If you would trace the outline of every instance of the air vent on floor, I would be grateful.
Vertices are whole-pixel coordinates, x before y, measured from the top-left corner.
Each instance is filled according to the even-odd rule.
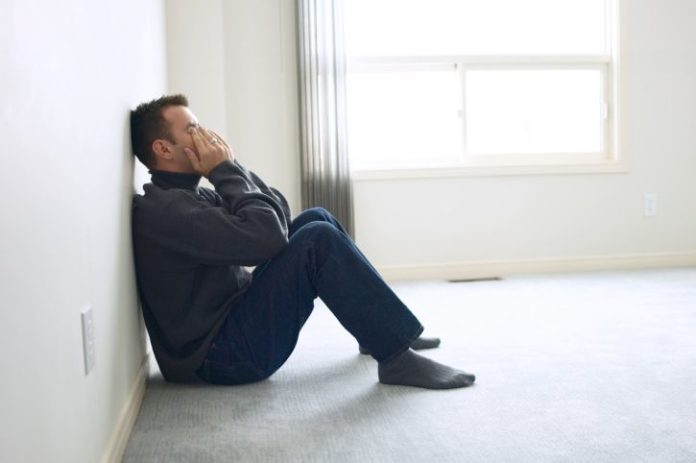
[[[468,283],[473,282],[494,281],[500,281],[503,279],[500,277],[488,277],[484,278],[480,278],[462,279],[456,279],[446,280],[450,283]]]

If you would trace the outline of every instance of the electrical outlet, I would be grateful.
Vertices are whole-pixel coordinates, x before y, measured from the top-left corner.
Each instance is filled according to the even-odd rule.
[[[81,313],[83,341],[84,362],[85,368],[85,375],[88,375],[90,371],[94,368],[96,355],[95,352],[95,345],[94,326],[93,311],[91,305],[86,305]]]
[[[657,194],[653,193],[645,193],[644,196],[644,217],[653,217],[657,215]]]

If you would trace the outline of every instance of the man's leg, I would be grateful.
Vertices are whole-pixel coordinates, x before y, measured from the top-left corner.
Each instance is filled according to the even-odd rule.
[[[330,212],[323,208],[319,207],[315,207],[313,208],[309,208],[304,210],[294,218],[289,226],[289,237],[293,235],[299,228],[311,222],[327,222],[339,229],[342,233],[347,234],[340,223]]]
[[[344,327],[364,346],[368,348],[379,363],[378,370],[380,381],[388,384],[401,384],[432,388],[464,387],[472,384],[475,378],[467,373],[444,366],[417,354],[408,348],[410,343],[419,336],[423,329],[422,325],[365,260],[352,241],[331,224],[320,222],[311,222],[297,229],[284,250],[268,262],[255,270],[252,284],[233,309],[215,342],[229,342],[228,346],[216,351],[203,365],[203,378],[211,382],[235,384],[259,380],[269,376],[285,362],[295,347],[301,329],[313,309],[313,301],[318,296],[322,299]]]
[[[321,207],[307,208],[293,220],[289,228],[289,236],[291,236],[299,229],[303,226],[311,222],[325,222],[329,223],[335,227],[349,239],[353,240],[338,220],[327,210]],[[413,350],[431,349],[439,346],[441,342],[439,338],[425,337],[420,336],[412,342],[410,346]],[[365,355],[369,355],[370,351],[359,344],[359,352]],[[372,267],[368,260],[356,245],[356,249],[367,263]],[[373,272],[377,273],[377,270],[373,268]]]

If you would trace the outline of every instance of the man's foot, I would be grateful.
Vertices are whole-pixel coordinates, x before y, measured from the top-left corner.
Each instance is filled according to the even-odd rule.
[[[410,346],[411,349],[418,350],[435,348],[439,346],[441,341],[440,338],[433,338],[419,337],[412,342]],[[359,346],[359,352],[364,355],[369,355],[370,351],[362,346]]]
[[[475,381],[475,375],[443,365],[420,355],[409,349],[388,362],[378,362],[378,377],[380,383],[392,385],[402,385],[433,389],[447,389],[471,386]]]

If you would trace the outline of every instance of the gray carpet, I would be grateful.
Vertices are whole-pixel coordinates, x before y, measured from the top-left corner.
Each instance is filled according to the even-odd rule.
[[[441,348],[426,352],[430,357],[477,374],[477,384],[469,389],[434,391],[377,384],[375,360],[357,353],[357,345],[320,301],[302,333],[295,353],[279,372],[266,381],[246,386],[177,385],[164,382],[157,371],[150,378],[142,408],[124,456],[124,462],[517,462],[696,462],[696,269],[665,270],[512,277],[499,281],[464,283],[428,282],[394,284],[394,289],[426,326],[425,334],[443,337]]]

